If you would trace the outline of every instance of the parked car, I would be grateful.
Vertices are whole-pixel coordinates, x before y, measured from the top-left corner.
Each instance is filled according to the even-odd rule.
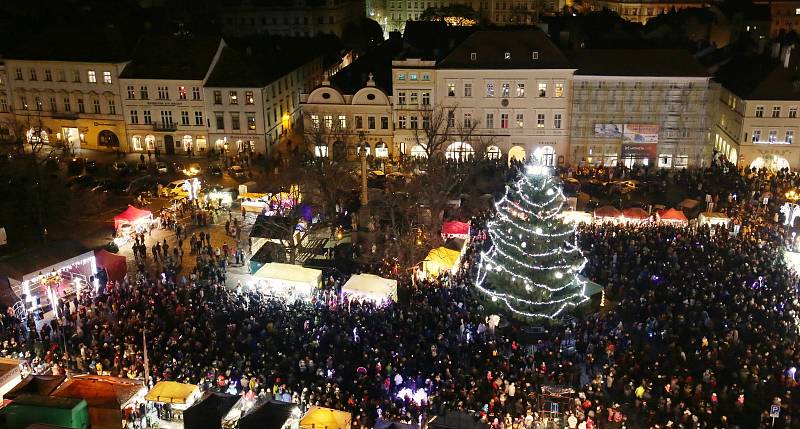
[[[191,177],[199,175],[202,171],[202,169],[198,163],[190,163],[183,168],[182,171],[184,175]]]
[[[168,167],[166,163],[162,162],[157,162],[155,166],[156,172],[159,174],[164,174],[168,173]]]
[[[69,163],[67,168],[68,174],[73,175],[80,175],[84,170],[85,164],[85,160],[82,158],[72,158]]]
[[[164,185],[161,189],[161,196],[168,197],[173,197],[178,196],[182,194],[186,194],[186,192],[183,188],[187,180],[177,180]]]
[[[68,186],[72,187],[87,188],[92,188],[96,185],[96,180],[93,176],[87,175],[80,175],[71,179],[67,182]]]
[[[229,175],[235,178],[243,178],[246,176],[246,172],[243,167],[238,165],[233,165],[235,166],[231,166],[228,170]]]
[[[125,175],[129,173],[130,171],[128,164],[122,161],[118,161],[113,163],[112,167],[115,172],[120,175]]]
[[[131,180],[127,187],[124,189],[124,193],[128,195],[135,195],[143,191],[148,190],[152,190],[156,185],[156,179],[148,175],[145,175]]]

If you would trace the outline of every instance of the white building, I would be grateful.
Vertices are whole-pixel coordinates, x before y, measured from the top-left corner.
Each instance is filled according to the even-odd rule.
[[[5,63],[0,62],[0,142],[12,140],[15,126],[14,122],[14,118],[9,101],[13,100],[9,89]]]
[[[125,120],[130,150],[140,152],[150,151],[168,154],[200,154],[208,150],[208,121],[203,87],[220,56],[225,45],[223,39],[216,37],[168,37],[146,36],[139,42],[132,59],[123,72],[120,78]]]
[[[266,154],[271,152],[283,136],[290,132],[300,117],[300,107],[298,101],[300,94],[308,91],[321,81],[324,69],[321,55],[303,49],[291,57],[276,61],[270,53],[258,52],[254,54],[252,48],[246,48],[242,54],[227,46],[205,85],[205,107],[209,117],[209,139],[214,149],[232,154],[244,152],[254,154]]]
[[[3,111],[14,113],[14,119],[6,118],[11,132],[16,128],[26,130],[26,141],[42,141],[46,143],[60,143],[77,152],[82,148],[105,150],[127,150],[124,141],[124,124],[118,78],[126,63],[114,53],[93,55],[88,49],[82,57],[56,52],[39,52],[33,47],[28,53],[15,53],[5,59],[5,85],[0,85],[0,115]],[[61,60],[70,56],[75,60]]]
[[[713,91],[707,71],[689,52],[680,50],[581,50],[573,58],[578,69],[574,77],[570,133],[570,163],[613,166],[619,163],[628,167],[638,164],[665,168],[709,165],[712,153],[708,138],[712,120]]]
[[[457,141],[455,134],[443,155],[448,158],[459,158],[477,155],[481,150],[491,157],[507,156],[516,160],[535,156],[548,165],[563,164],[568,151],[569,100],[571,79],[575,69],[544,33],[537,29],[504,31],[476,31],[434,66],[434,62],[409,59],[393,63],[393,78],[397,141],[405,141],[407,154],[420,155],[420,148],[407,146],[416,141],[414,128],[426,128],[421,122],[424,115],[417,114],[432,102],[433,109],[442,108],[448,109],[448,121],[457,127],[475,127],[471,137],[474,141]]]

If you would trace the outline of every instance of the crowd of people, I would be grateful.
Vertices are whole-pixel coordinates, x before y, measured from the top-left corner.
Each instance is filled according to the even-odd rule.
[[[482,220],[475,219],[474,239],[457,274],[419,282],[399,273],[401,302],[387,306],[337,300],[332,290],[310,302],[285,302],[244,287],[225,287],[227,253],[215,250],[205,235],[192,236],[192,254],[199,264],[191,274],[182,275],[172,266],[150,265],[99,295],[64,307],[65,321],[45,331],[30,330],[3,314],[2,356],[24,356],[36,372],[87,372],[134,378],[144,378],[142,332],[146,333],[150,364],[148,386],[165,379],[198,384],[204,389],[239,394],[254,401],[272,398],[351,411],[355,428],[372,428],[377,418],[418,424],[424,417],[450,410],[468,411],[496,429],[551,427],[648,428],[771,428],[770,404],[781,408],[774,428],[800,427],[795,366],[799,363],[797,277],[782,260],[787,232],[773,218],[778,197],[764,205],[764,191],[777,195],[798,181],[797,176],[754,172],[748,175],[718,166],[663,178],[672,184],[721,195],[719,207],[743,226],[735,236],[731,230],[645,225],[584,225],[579,230],[579,242],[589,262],[583,274],[605,287],[605,307],[585,309],[561,326],[550,326],[547,335],[532,336],[524,324],[502,319],[499,325],[491,319],[472,290],[474,254],[483,244]],[[562,426],[543,426],[539,398],[543,386],[571,387]],[[162,245],[160,256],[170,256]],[[342,282],[329,281],[333,289]]]

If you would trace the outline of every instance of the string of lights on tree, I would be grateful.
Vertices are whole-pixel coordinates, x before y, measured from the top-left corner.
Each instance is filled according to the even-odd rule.
[[[564,209],[566,198],[561,190],[560,181],[550,174],[549,168],[530,164],[517,182],[507,187],[504,197],[496,203],[497,216],[486,225],[492,246],[481,254],[475,286],[487,299],[487,304],[516,318],[522,319],[541,318],[555,318],[564,311],[589,300],[585,293],[586,282],[578,277],[587,262],[577,244],[575,226],[564,223],[558,216]]]

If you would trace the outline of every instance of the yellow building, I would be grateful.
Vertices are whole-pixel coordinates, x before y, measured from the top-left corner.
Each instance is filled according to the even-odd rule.
[[[800,168],[800,146],[794,140],[800,130],[800,121],[797,116],[800,105],[800,85],[797,80],[798,67],[797,62],[791,59],[791,50],[783,48],[778,58],[759,56],[747,56],[734,59],[721,68],[716,77],[719,87],[719,99],[717,103],[716,118],[712,134],[715,149],[723,156],[745,168],[794,169]]]

